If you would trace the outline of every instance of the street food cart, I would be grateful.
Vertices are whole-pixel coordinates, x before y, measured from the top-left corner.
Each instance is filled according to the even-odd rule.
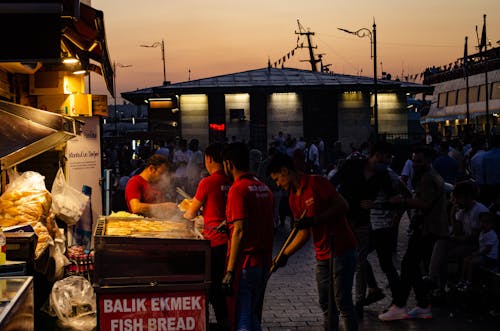
[[[208,240],[204,240],[195,229],[193,222],[180,219],[157,219],[138,217],[121,218],[117,217],[101,217],[98,221],[94,235],[95,250],[94,287],[97,297],[97,310],[98,326],[101,331],[133,327],[143,330],[159,330],[178,329],[203,331],[207,329],[208,304],[207,293],[210,282],[210,245]]]

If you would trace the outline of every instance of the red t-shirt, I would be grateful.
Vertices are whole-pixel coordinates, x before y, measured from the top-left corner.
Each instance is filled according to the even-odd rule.
[[[289,198],[289,202],[294,218],[298,219],[306,209],[306,217],[313,217],[320,214],[331,207],[331,201],[334,196],[339,194],[331,183],[326,178],[316,175],[308,175],[302,174],[300,178],[300,195],[290,191]],[[345,215],[340,215],[327,222],[322,222],[311,228],[316,256],[317,260],[325,260],[330,258],[330,234],[333,234],[334,256],[340,255],[347,251],[356,247],[356,242],[355,237],[346,219]]]
[[[246,173],[237,178],[229,190],[226,211],[226,219],[228,223],[231,235],[233,230],[235,220],[244,219],[248,220],[245,235],[245,240],[243,244],[242,255],[243,260],[239,261],[243,268],[254,266],[261,266],[270,265],[272,258],[272,253],[274,230],[274,199],[271,190],[263,183],[256,178],[251,173]],[[229,255],[231,244],[231,240],[229,240],[228,253]]]
[[[205,238],[210,240],[211,247],[215,247],[220,245],[227,244],[228,238],[227,234],[223,233],[219,233],[215,230],[225,218],[226,200],[231,183],[229,177],[227,177],[221,169],[211,175],[202,179],[199,183],[196,191],[195,198],[203,204],[204,229],[203,234]]]
[[[131,177],[127,183],[125,191],[125,198],[129,211],[131,211],[130,204],[130,200],[135,199],[139,199],[140,202],[145,203],[161,203],[167,201],[163,193],[159,188],[152,185],[139,175],[134,175],[136,176]]]

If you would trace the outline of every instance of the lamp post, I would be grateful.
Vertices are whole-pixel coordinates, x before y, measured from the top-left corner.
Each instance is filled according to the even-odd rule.
[[[153,44],[149,45],[140,45],[140,47],[153,48],[161,47],[162,58],[163,64],[163,84],[165,85],[167,81],[166,80],[166,75],[165,56],[165,46],[164,39],[162,39],[161,42],[154,42]]]
[[[132,65],[124,65],[120,63],[113,62],[113,84],[114,104],[114,124],[115,136],[118,136],[118,116],[116,100],[117,99],[116,88],[116,68],[119,67],[119,68],[132,67]]]
[[[374,91],[374,130],[377,137],[378,137],[378,91],[377,68],[377,50],[376,33],[376,29],[375,18],[373,22],[372,31],[366,28],[362,28],[356,31],[352,31],[341,28],[337,28],[340,30],[347,33],[353,34],[361,38],[366,37],[370,37],[371,51],[371,57],[373,60],[373,69]]]

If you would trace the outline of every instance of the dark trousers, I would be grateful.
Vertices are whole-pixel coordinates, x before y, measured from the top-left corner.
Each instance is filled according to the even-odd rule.
[[[221,246],[211,247],[211,283],[209,291],[209,302],[211,303],[215,313],[216,319],[218,323],[222,323],[227,320],[228,314],[226,302],[226,298],[223,292],[221,287],[222,281],[224,275],[226,254],[227,250],[227,245],[219,245]]]
[[[393,242],[394,232],[393,228],[384,228],[380,229],[374,230],[371,233],[371,241],[372,249],[376,251],[379,263],[382,270],[385,274],[389,283],[389,284],[393,298],[399,289],[400,278],[396,269],[393,263],[392,254],[393,256]]]
[[[418,306],[424,308],[429,305],[428,290],[422,278],[422,268],[428,270],[429,263],[433,248],[437,239],[437,237],[433,235],[422,235],[421,230],[414,230],[409,239],[407,250],[403,258],[401,265],[400,285],[393,301],[398,307],[405,307],[411,290],[413,288]]]

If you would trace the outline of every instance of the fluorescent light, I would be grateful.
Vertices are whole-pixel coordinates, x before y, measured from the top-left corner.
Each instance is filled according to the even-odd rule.
[[[79,60],[77,58],[67,57],[62,60],[63,63],[68,64],[74,64],[79,63]]]

